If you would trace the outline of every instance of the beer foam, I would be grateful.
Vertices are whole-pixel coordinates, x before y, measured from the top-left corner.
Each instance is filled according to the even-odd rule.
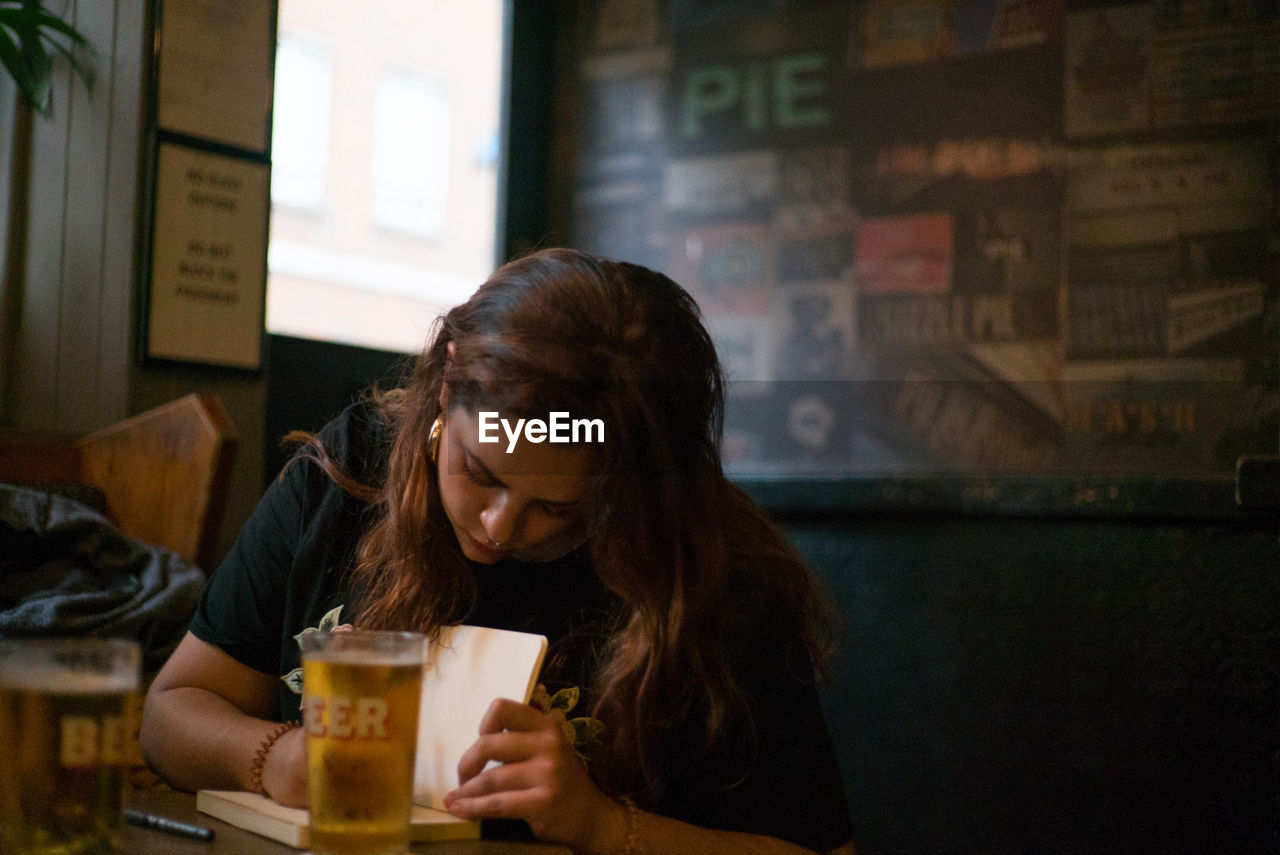
[[[303,660],[328,664],[366,666],[397,667],[419,665],[424,661],[421,651],[416,650],[397,653],[393,652],[357,650],[330,650],[322,653],[314,652],[304,654]]]
[[[137,679],[132,673],[108,674],[88,672],[74,672],[39,664],[23,668],[20,663],[2,663],[0,667],[0,689],[31,691],[54,695],[104,695],[128,693],[137,690]]]

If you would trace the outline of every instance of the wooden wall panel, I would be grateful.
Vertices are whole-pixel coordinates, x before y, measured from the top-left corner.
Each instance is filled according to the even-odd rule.
[[[94,409],[98,425],[114,423],[127,415],[129,378],[133,355],[132,338],[136,273],[137,215],[142,183],[140,161],[145,83],[143,59],[151,44],[146,34],[147,17],[145,0],[116,0],[115,8],[110,99],[112,106],[109,122],[104,220],[104,250],[99,268],[103,294],[97,361],[99,379]]]
[[[96,48],[97,64],[104,71],[92,89],[73,78],[66,105],[69,122],[67,141],[67,205],[63,217],[62,276],[57,284],[61,295],[56,355],[56,380],[53,401],[56,424],[71,431],[88,430],[96,426],[91,402],[97,399],[100,324],[103,296],[100,261],[104,254],[105,199],[110,112],[112,39],[114,26],[114,9],[108,4],[78,2],[74,24]]]
[[[0,265],[7,257],[7,228],[10,193],[8,165],[12,156],[12,139],[13,131],[11,118],[14,114],[14,107],[17,88],[7,76],[0,75],[0,116],[5,117],[3,124],[0,128],[0,166],[5,170],[0,181]],[[0,353],[0,361],[4,357]]]
[[[36,117],[31,171],[30,230],[13,412],[8,421],[18,429],[79,433],[116,421],[127,413],[138,180],[138,147],[141,124],[146,9],[144,0],[123,0],[110,4],[81,0],[68,6],[68,15],[92,43],[97,57],[92,92],[61,63],[55,65],[53,115]]]
[[[29,225],[26,270],[26,285],[22,296],[19,335],[17,350],[18,372],[14,387],[12,422],[15,427],[36,430],[57,429],[55,399],[59,379],[57,357],[62,303],[64,219],[66,208],[68,135],[70,131],[70,106],[71,75],[65,65],[55,62],[51,82],[53,107],[51,116],[36,115],[32,135],[32,161],[30,171]]]

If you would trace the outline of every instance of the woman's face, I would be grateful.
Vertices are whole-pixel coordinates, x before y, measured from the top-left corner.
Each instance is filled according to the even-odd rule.
[[[508,438],[500,427],[498,443],[479,442],[479,420],[461,405],[448,409],[440,442],[438,460],[439,496],[464,554],[473,561],[489,564],[508,556],[527,561],[546,561],[567,553],[582,541],[584,507],[592,456],[588,447],[531,443],[522,437],[508,453]]]

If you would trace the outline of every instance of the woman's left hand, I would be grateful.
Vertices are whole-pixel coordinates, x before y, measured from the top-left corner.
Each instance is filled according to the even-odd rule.
[[[481,722],[479,739],[463,754],[458,767],[460,786],[445,797],[447,810],[466,819],[513,818],[525,820],[538,839],[567,844],[579,853],[615,850],[626,837],[626,809],[596,789],[580,757],[560,729],[565,716],[558,709],[546,714],[531,706],[504,699],[493,701]],[[501,764],[485,769],[491,760]]]

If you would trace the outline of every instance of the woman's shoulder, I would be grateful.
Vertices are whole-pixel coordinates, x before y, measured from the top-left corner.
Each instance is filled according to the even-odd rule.
[[[357,443],[379,438],[386,433],[386,417],[378,400],[367,395],[361,395],[358,399],[354,400],[323,426],[319,432],[319,436],[329,442]]]
[[[333,461],[358,480],[368,484],[380,482],[384,477],[386,462],[390,449],[390,432],[385,411],[378,401],[367,395],[362,395],[321,428],[317,435],[319,441]]]
[[[807,660],[819,663],[825,659],[839,621],[821,582],[804,557],[781,529],[743,493],[739,490],[738,523],[730,526],[728,567],[724,595],[725,630],[730,636],[744,640],[739,648],[751,656],[757,654],[761,646],[779,650],[790,663]]]

